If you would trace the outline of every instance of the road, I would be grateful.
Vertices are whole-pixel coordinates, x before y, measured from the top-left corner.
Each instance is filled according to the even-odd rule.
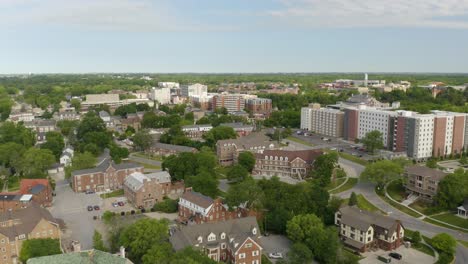
[[[337,195],[342,198],[349,198],[351,192],[364,195],[369,202],[386,212],[392,217],[401,220],[404,227],[413,230],[419,230],[424,236],[432,237],[440,233],[447,233],[453,236],[455,239],[468,241],[468,234],[459,232],[454,230],[434,225],[423,221],[423,220],[412,217],[394,208],[381,199],[375,192],[374,189],[375,185],[368,182],[358,182],[353,188]],[[360,175],[364,168],[362,165],[346,160],[340,160],[340,164],[348,174],[351,177]],[[457,244],[456,259],[456,264],[468,263],[468,249],[460,244]]]

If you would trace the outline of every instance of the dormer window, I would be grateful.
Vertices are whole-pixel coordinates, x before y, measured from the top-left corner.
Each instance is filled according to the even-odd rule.
[[[225,239],[225,235],[226,236],[224,232],[221,234],[221,239]]]
[[[257,229],[255,228],[252,229],[252,234],[255,235],[257,234]]]
[[[208,241],[215,241],[216,239],[216,235],[214,233],[210,233],[210,235],[208,237]]]
[[[199,236],[197,240],[198,240],[198,243],[202,243],[203,241],[203,240],[202,236]]]

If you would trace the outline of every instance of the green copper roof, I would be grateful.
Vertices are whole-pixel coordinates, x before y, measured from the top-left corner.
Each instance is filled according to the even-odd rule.
[[[35,258],[32,258],[27,261],[27,264],[129,264],[133,263],[130,260],[122,258],[119,256],[97,250],[89,250],[91,251],[78,252],[47,256]]]

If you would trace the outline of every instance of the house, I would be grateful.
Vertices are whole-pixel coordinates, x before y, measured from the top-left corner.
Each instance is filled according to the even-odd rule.
[[[135,172],[143,172],[144,167],[138,164],[132,163],[125,163],[115,164],[110,157],[105,157],[95,168],[73,171],[71,177],[72,189],[76,192],[83,192],[90,190],[100,192],[111,190],[122,189],[125,178]]]
[[[154,142],[146,152],[153,155],[162,156],[167,156],[174,155],[179,153],[186,152],[196,153],[197,149],[190,147],[178,145],[166,144],[164,143]]]
[[[0,193],[0,212],[14,211],[26,208],[30,206],[31,204],[32,199],[32,195],[23,195],[19,193]]]
[[[219,163],[224,166],[229,166],[237,163],[237,159],[240,152],[247,151],[254,153],[263,153],[263,151],[268,150],[274,149],[278,147],[277,143],[270,140],[268,137],[261,133],[253,133],[247,136],[235,139],[231,139],[221,140],[217,141],[216,146],[217,155]]]
[[[29,122],[25,122],[24,125],[26,128],[30,128],[38,134],[41,133],[45,133],[53,131],[56,131],[56,122],[55,120],[43,119],[34,119],[33,121]]]
[[[132,127],[135,131],[138,131],[141,127],[141,120],[139,116],[135,114],[128,114],[126,118],[124,118],[120,119],[120,126],[122,131],[126,131],[128,127]]]
[[[457,216],[461,217],[465,219],[468,219],[468,198],[465,198],[463,204],[461,206],[457,207]]]
[[[340,236],[344,244],[352,249],[364,252],[378,248],[388,251],[397,249],[401,245],[403,244],[404,232],[404,228],[399,220],[394,219],[390,217],[359,209],[358,207],[352,206],[353,207],[347,206],[339,209],[335,214],[335,223],[339,228]]]
[[[143,174],[139,172],[135,172],[131,174],[125,179],[123,188],[124,190],[124,194],[128,201],[138,208],[152,208],[157,203],[162,201],[164,197],[168,197],[172,199],[176,199],[182,195],[185,189],[184,181],[172,183],[170,174],[166,171],[157,172],[148,174]]]
[[[405,180],[404,186],[405,184],[406,192],[410,195],[414,195],[418,196],[422,200],[428,202],[432,202],[433,197],[437,194],[437,190],[439,182],[448,174],[436,169],[432,169],[424,166],[415,166],[409,166],[405,168],[404,176]]]
[[[200,193],[193,191],[191,187],[186,189],[185,192],[179,199],[179,219],[182,221],[187,221],[198,224],[203,223],[223,221],[231,219],[247,217],[251,215],[255,215],[255,212],[249,210],[242,205],[230,211],[227,205],[223,203],[222,198],[213,199]]]
[[[126,258],[125,259],[125,255],[121,256],[114,254],[93,249],[87,251],[75,252],[46,256],[31,258],[25,264],[69,264],[73,263],[92,264],[134,264]]]
[[[182,130],[188,138],[195,139],[201,139],[203,135],[212,129],[214,127],[211,125],[184,125],[186,126],[182,126]]]
[[[69,146],[67,146],[63,151],[60,157],[60,164],[64,165],[62,166],[67,166],[71,165],[74,154],[74,150],[73,147]]]
[[[239,137],[246,136],[253,132],[254,130],[254,125],[244,124],[240,122],[236,122],[238,123],[221,123],[220,126],[225,126],[233,128]]]
[[[313,167],[314,162],[317,157],[324,153],[320,150],[303,150],[297,151],[275,150],[266,150],[261,153],[255,153],[256,162],[252,174],[260,176],[268,176],[289,177],[302,180],[308,176]]]
[[[187,247],[192,247],[197,250],[199,250],[210,258],[216,261],[237,264],[244,263],[261,264],[262,248],[260,240],[260,231],[255,217],[245,217],[247,218],[233,219],[215,223],[208,223],[197,225],[183,226],[178,229],[172,229],[170,238],[169,239],[175,251],[180,251]]]
[[[24,195],[28,194],[33,196],[31,200],[44,207],[48,207],[52,206],[53,196],[52,198],[53,190],[48,179],[21,179],[20,186],[20,193]]]
[[[61,234],[59,220],[54,218],[49,211],[34,203],[31,206],[18,210],[4,212],[0,213],[1,224],[0,227],[0,248],[1,246],[0,257],[1,263],[10,264],[20,263],[18,257],[21,251],[21,247],[24,240],[36,238],[44,238],[61,239]]]

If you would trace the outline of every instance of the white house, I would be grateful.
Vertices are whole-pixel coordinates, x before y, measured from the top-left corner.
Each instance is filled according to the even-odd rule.
[[[71,146],[67,146],[63,151],[60,157],[60,164],[64,165],[65,166],[71,165],[72,159],[74,155],[74,151],[72,147]]]

